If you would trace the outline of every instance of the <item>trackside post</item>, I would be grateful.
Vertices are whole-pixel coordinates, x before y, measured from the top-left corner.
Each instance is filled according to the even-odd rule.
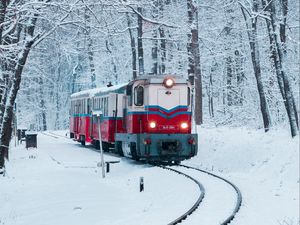
[[[102,111],[95,111],[92,113],[98,117],[98,127],[99,143],[100,148],[101,160],[102,174],[102,178],[105,178],[105,165],[103,153],[102,139],[101,132],[101,119]]]
[[[144,178],[142,177],[140,177],[140,192],[143,192],[144,190]]]

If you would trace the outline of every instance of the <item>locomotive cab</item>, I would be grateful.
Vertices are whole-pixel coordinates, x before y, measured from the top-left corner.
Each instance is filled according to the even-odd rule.
[[[143,159],[147,161],[180,161],[194,156],[197,152],[197,134],[191,134],[191,123],[192,119],[191,110],[191,87],[189,82],[179,77],[163,76],[157,77],[153,76],[139,79],[131,82],[127,85],[124,106],[125,114],[124,112],[123,124],[125,128],[125,133],[116,133],[116,150],[127,156],[137,159]]]

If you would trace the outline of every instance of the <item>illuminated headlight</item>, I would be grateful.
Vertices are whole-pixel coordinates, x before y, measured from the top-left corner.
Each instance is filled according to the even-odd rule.
[[[149,125],[150,128],[155,128],[156,127],[156,123],[154,122],[150,122]]]
[[[174,86],[175,82],[172,78],[166,78],[164,81],[164,85],[166,88],[170,88]]]
[[[181,123],[181,128],[184,129],[188,128],[188,124],[186,122],[182,122],[184,123]]]

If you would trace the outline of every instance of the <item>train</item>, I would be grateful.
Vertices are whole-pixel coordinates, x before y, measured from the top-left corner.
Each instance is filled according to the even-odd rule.
[[[143,160],[147,162],[168,162],[179,163],[196,155],[198,151],[198,135],[192,132],[192,87],[189,81],[181,77],[168,75],[166,76],[141,76],[127,83],[82,91],[75,93],[71,95],[70,116],[70,138],[81,143],[82,145],[91,144],[100,149],[100,140],[104,151],[109,151],[138,160]]]

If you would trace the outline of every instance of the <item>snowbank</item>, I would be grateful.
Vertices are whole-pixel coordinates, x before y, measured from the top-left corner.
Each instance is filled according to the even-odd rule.
[[[198,156],[190,160],[187,164],[191,164],[220,174],[230,179],[241,189],[243,196],[243,206],[237,218],[232,224],[242,225],[265,224],[281,224],[294,225],[298,224],[299,218],[299,137],[292,139],[288,130],[275,130],[265,133],[261,130],[256,130],[244,128],[204,128],[198,127],[199,137],[199,149]]]

